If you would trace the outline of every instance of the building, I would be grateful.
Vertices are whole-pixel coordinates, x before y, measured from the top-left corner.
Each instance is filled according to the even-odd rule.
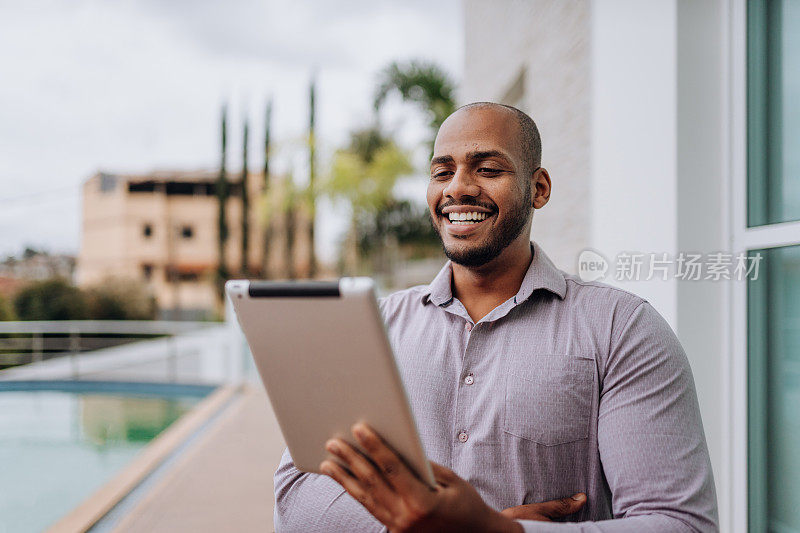
[[[543,139],[543,164],[550,172],[554,184],[551,202],[534,216],[533,235],[563,270],[578,272],[578,259],[587,248],[610,265],[604,280],[646,297],[672,325],[686,350],[693,369],[716,480],[722,531],[800,531],[800,354],[800,247],[800,3],[790,0],[584,0],[464,1],[465,65],[461,102],[491,100],[518,106],[537,120]],[[756,258],[761,253],[760,271],[749,277],[711,276],[711,259]],[[689,253],[701,253],[704,263],[701,279],[682,277],[679,258]],[[622,261],[635,255],[646,258],[641,276],[616,278]],[[645,275],[655,262],[666,259],[665,275]]]
[[[215,184],[219,171],[169,171],[137,175],[97,173],[83,184],[82,236],[76,276],[79,286],[90,286],[110,277],[143,280],[152,289],[164,318],[195,319],[214,317],[219,310],[216,276],[218,265],[218,203]],[[264,222],[261,176],[249,175],[248,188],[250,201],[248,262],[249,277],[302,277],[308,272],[308,218],[302,209],[296,209],[293,254],[286,253],[285,213],[275,213],[271,219],[272,236],[264,270]],[[231,277],[242,276],[242,224],[241,181],[230,181],[226,210],[228,236],[225,246],[226,269]]]

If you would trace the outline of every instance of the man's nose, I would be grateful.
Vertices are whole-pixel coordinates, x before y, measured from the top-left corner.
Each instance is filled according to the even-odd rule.
[[[443,197],[457,199],[464,196],[477,197],[480,192],[480,188],[474,178],[469,172],[462,170],[456,170],[452,178],[443,191]]]

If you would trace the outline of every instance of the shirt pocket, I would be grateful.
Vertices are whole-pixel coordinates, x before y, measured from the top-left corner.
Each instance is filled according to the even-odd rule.
[[[546,446],[554,446],[588,438],[594,388],[595,361],[591,358],[567,355],[540,355],[526,358],[523,365],[514,365],[507,374],[504,408],[504,432]]]

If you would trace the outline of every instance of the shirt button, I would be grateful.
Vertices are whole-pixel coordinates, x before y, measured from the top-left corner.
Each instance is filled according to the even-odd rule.
[[[467,385],[472,385],[474,382],[474,377],[473,373],[469,373],[464,379],[464,383]]]
[[[458,439],[461,443],[465,443],[468,439],[468,435],[465,431],[461,431],[458,435]]]
[[[472,328],[472,324],[468,322],[468,323],[465,324],[465,330],[469,332]]]

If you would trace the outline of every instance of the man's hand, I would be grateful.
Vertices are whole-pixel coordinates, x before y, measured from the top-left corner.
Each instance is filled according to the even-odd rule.
[[[529,504],[517,506],[505,509],[500,513],[515,520],[527,520],[550,521],[554,519],[568,516],[577,512],[586,504],[586,495],[581,492],[572,496],[540,503]]]
[[[333,460],[326,460],[321,463],[320,470],[343,486],[346,491],[392,532],[453,531],[522,532],[521,525],[489,507],[472,486],[449,469],[435,463],[431,463],[437,486],[431,489],[416,477],[394,451],[390,449],[380,436],[364,424],[359,423],[352,427],[353,435],[369,455],[369,459],[342,439],[331,439],[326,445],[326,449],[338,459],[345,468]]]

